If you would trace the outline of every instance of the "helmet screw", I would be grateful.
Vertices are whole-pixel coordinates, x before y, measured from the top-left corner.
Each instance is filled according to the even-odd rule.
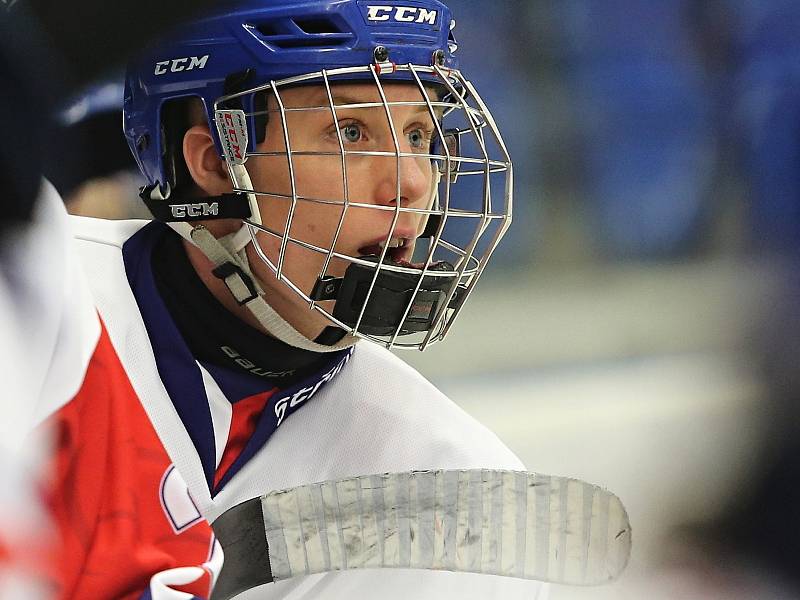
[[[149,144],[149,137],[146,133],[138,137],[135,142],[137,150],[140,153],[144,152],[148,148]]]
[[[445,63],[445,52],[441,49],[437,49],[432,56],[432,64],[436,66],[443,67]]]
[[[384,63],[388,61],[389,57],[389,50],[384,46],[380,45],[375,47],[373,55],[376,63]]]

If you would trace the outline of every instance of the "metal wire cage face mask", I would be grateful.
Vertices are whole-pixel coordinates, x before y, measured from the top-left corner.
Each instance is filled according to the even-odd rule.
[[[422,349],[446,336],[511,221],[513,177],[510,157],[492,115],[470,82],[460,72],[434,66],[377,64],[326,70],[285,79],[219,98],[214,105],[218,133],[235,191],[248,194],[253,216],[245,220],[255,251],[275,277],[331,322],[353,335],[390,347]],[[327,149],[304,147],[296,130],[302,113],[328,118],[333,134]],[[330,237],[323,243],[306,239],[297,223],[312,206],[324,207]],[[360,144],[352,140],[344,114],[367,115],[372,131],[379,127],[382,143]],[[279,118],[268,137],[278,132],[277,148],[247,151],[248,121],[256,118],[256,131]],[[328,175],[335,164],[335,176],[325,193],[308,193],[303,177],[308,177],[310,161],[326,162]],[[381,201],[359,191],[362,187],[354,177],[385,177],[394,183],[391,201]],[[286,90],[317,85],[324,100],[313,106],[293,106]],[[425,192],[412,199],[405,185],[409,168],[431,174]],[[377,223],[378,238],[356,249],[347,238],[370,235],[352,228],[363,225],[366,214]],[[291,263],[298,250],[315,254],[318,272],[299,275]],[[279,160],[284,184],[281,190],[257,175],[257,161],[274,168]],[[424,115],[429,131],[407,131],[399,129],[408,111]],[[361,84],[365,99],[337,101],[338,84]],[[400,84],[413,93],[394,100],[390,86]],[[277,226],[271,206],[280,206]],[[367,160],[370,175],[364,175]],[[415,234],[409,236],[409,222]]]

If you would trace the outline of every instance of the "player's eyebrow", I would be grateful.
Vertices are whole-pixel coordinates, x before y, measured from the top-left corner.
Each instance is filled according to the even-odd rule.
[[[367,99],[349,94],[345,92],[338,92],[332,91],[332,99],[333,103],[336,108],[354,105],[353,109],[358,111],[359,107],[365,109],[369,108],[382,107],[382,102],[380,98],[374,99]],[[314,94],[308,101],[308,107],[329,107],[329,101],[326,92],[323,90]],[[418,105],[411,105],[414,109],[411,113],[428,113],[428,107],[424,100],[421,96],[419,100],[401,101],[419,103]],[[389,101],[389,105],[392,106],[392,101]]]
[[[382,108],[382,102],[380,98],[369,98],[359,97],[346,91],[337,91],[333,88],[331,92],[331,98],[336,109],[350,107],[348,110],[365,110],[375,108]],[[297,111],[310,110],[316,112],[330,110],[330,102],[326,90],[318,88],[295,105],[288,106],[286,110]],[[395,102],[400,102],[399,107],[407,106],[412,109],[409,114],[414,115],[423,114],[430,115],[428,105],[420,95],[419,99],[395,101],[389,101],[390,107]],[[434,115],[437,120],[441,120],[444,111],[442,107],[434,105],[440,101],[436,98],[429,98],[433,106]],[[274,113],[280,111],[273,108]]]
[[[359,105],[368,104],[369,106],[363,108],[381,107],[382,103],[380,99],[374,100],[366,100],[362,98],[357,98],[344,94],[332,94],[334,104],[337,108],[343,105]],[[411,102],[419,102],[419,105],[413,105],[413,113],[429,113],[428,108],[423,99],[421,98],[418,100],[408,101]],[[389,105],[392,106],[392,101],[389,101]]]

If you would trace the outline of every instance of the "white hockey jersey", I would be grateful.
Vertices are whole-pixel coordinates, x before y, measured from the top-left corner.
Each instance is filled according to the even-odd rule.
[[[83,388],[66,404],[53,406],[47,422],[57,430],[56,474],[50,497],[66,556],[53,576],[63,598],[111,598],[168,600],[206,597],[223,557],[208,523],[233,506],[270,491],[344,476],[438,468],[524,468],[519,461],[491,432],[471,418],[410,367],[382,348],[362,341],[353,350],[334,353],[325,368],[289,389],[251,389],[247,382],[192,358],[154,287],[149,252],[164,226],[141,221],[116,222],[74,217],[74,250],[83,266],[103,328],[92,355],[83,360]],[[271,584],[240,594],[240,598],[342,599],[363,598],[545,598],[547,587],[537,582],[459,573],[403,570],[361,570],[310,576]]]

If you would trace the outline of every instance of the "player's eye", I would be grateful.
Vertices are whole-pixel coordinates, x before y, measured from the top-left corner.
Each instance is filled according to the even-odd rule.
[[[430,133],[421,128],[417,128],[407,133],[408,141],[413,149],[428,150],[430,147],[431,138]]]
[[[345,142],[352,143],[359,142],[363,136],[362,127],[357,123],[349,123],[340,127],[342,138]]]

